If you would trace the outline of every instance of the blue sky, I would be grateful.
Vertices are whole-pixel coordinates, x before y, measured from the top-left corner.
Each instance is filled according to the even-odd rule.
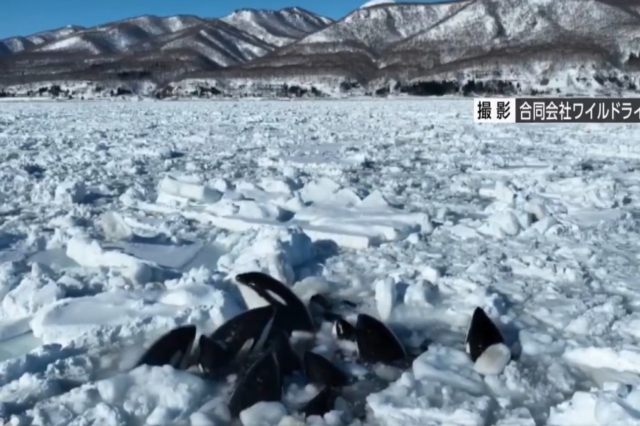
[[[338,19],[362,4],[367,0],[168,0],[26,0],[4,0],[0,17],[0,39],[17,35],[27,35],[37,32],[61,27],[70,24],[89,26],[145,14],[151,14],[163,16],[177,14],[192,14],[200,16],[215,17],[223,16],[239,8],[251,8],[278,9],[286,7],[299,6],[311,11]]]

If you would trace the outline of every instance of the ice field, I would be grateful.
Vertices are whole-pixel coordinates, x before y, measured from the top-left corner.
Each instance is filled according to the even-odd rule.
[[[8,425],[76,426],[227,425],[230,420],[225,403],[232,381],[212,382],[170,367],[123,368],[151,341],[176,325],[193,324],[210,332],[245,308],[231,276],[258,269],[283,281],[305,300],[317,292],[358,302],[358,309],[383,320],[408,342],[430,340],[429,348],[387,386],[364,395],[365,420],[354,418],[347,408],[304,420],[295,410],[316,392],[311,386],[288,385],[281,403],[257,404],[240,418],[243,426],[331,425],[429,426],[640,425],[640,129],[632,125],[570,124],[473,124],[471,100],[338,100],[334,101],[0,102],[0,418]],[[481,306],[500,326],[514,356],[502,374],[482,376],[475,371],[464,347],[466,328],[475,307]]]

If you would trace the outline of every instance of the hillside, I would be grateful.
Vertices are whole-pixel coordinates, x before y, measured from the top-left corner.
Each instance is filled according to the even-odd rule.
[[[124,77],[128,80],[134,75],[150,78],[156,83],[164,82],[194,71],[205,71],[245,63],[262,56],[283,45],[327,26],[332,20],[298,8],[276,11],[238,11],[221,19],[190,16],[173,16],[167,17],[143,16],[89,28],[74,27],[23,37],[15,37],[0,41],[0,83],[8,85],[36,83],[53,79],[76,80],[85,79],[95,81]]]
[[[186,16],[166,18],[142,17],[94,28],[59,31],[45,41],[22,48],[17,37],[1,43],[0,80],[6,84],[24,84],[53,79],[84,79],[94,81],[134,72],[166,94],[206,93],[281,93],[284,87],[296,86],[295,93],[333,94],[348,92],[383,94],[396,91],[417,94],[434,94],[484,92],[507,93],[614,93],[637,90],[640,59],[640,2],[605,0],[466,0],[449,3],[398,3],[366,4],[336,22],[300,8],[266,11],[243,9],[221,19],[208,19]],[[32,37],[25,37],[21,45],[28,45]],[[183,59],[175,60],[178,50]]]

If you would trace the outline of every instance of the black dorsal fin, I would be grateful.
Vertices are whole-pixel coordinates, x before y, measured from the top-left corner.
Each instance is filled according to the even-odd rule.
[[[356,340],[359,356],[362,361],[371,363],[375,363],[379,362],[389,364],[401,360],[407,356],[406,351],[404,347],[396,335],[383,323],[377,319],[367,314],[359,314],[356,325]]]
[[[477,307],[472,316],[468,329],[465,341],[467,353],[469,354],[472,361],[475,362],[482,354],[486,349],[495,344],[504,343],[504,338],[496,325],[481,307]]]
[[[190,325],[174,328],[154,342],[141,358],[136,366],[145,365],[155,366],[172,365],[177,368],[184,366],[187,359],[191,356],[190,352],[196,335],[196,326]]]

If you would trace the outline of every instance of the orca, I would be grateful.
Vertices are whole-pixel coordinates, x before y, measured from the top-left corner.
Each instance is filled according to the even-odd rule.
[[[298,355],[293,348],[289,339],[289,336],[284,332],[280,332],[275,338],[272,344],[272,349],[276,355],[282,376],[286,376],[296,371],[302,370],[302,363]]]
[[[474,311],[468,329],[465,341],[466,350],[474,364],[475,371],[484,375],[500,375],[511,359],[511,351],[504,343],[504,338],[496,325],[481,307],[477,307]]]
[[[345,306],[352,308],[356,308],[358,306],[357,303],[354,302],[349,300],[342,300],[341,303],[342,304]]]
[[[323,312],[322,316],[325,321],[332,322],[334,322],[340,319],[342,319],[342,315],[336,313],[331,311],[324,311],[324,314]]]
[[[262,272],[248,272],[236,276],[236,281],[242,286],[248,287],[256,294],[270,305],[277,307],[279,315],[278,323],[289,331],[301,331],[316,332],[316,326],[308,308],[302,301],[288,286],[274,278]]]
[[[309,303],[310,310],[317,312],[323,315],[325,320],[330,321],[334,321],[342,317],[332,311],[336,304],[339,310],[346,308],[350,309],[358,306],[349,300],[341,299],[337,301],[331,301],[325,296],[321,294],[316,294],[310,298]]]
[[[309,304],[311,305],[315,305],[321,308],[325,311],[329,311],[331,308],[331,304],[329,300],[324,296],[320,294],[316,294],[309,299]]]
[[[242,411],[254,405],[259,402],[277,402],[281,400],[282,394],[282,377],[276,354],[272,351],[269,351],[256,361],[249,369],[246,374],[238,383],[231,397],[228,405],[231,415],[236,419]]]
[[[323,356],[311,351],[306,351],[303,359],[305,375],[307,376],[310,382],[328,387],[341,387],[346,386],[349,382],[349,376],[343,371]]]
[[[260,350],[260,344],[264,344],[274,337],[276,331],[273,327],[276,316],[276,308],[272,305],[245,311],[233,317],[216,329],[209,337],[209,339],[221,343],[225,349],[233,356],[239,354],[244,348],[250,350]]]
[[[323,416],[327,413],[333,410],[337,397],[339,396],[337,391],[330,387],[325,387],[305,405],[305,407],[301,410],[305,417],[316,416]]]
[[[196,326],[192,325],[176,327],[161,337],[151,345],[140,359],[136,366],[137,367],[141,365],[157,366],[170,365],[177,369],[188,369],[191,358],[191,353],[196,334]]]
[[[233,317],[219,327],[209,336],[201,336],[195,356],[196,363],[202,371],[208,374],[214,374],[222,371],[236,360],[237,355],[247,356],[261,351],[277,336],[277,330],[274,325],[277,314],[275,306],[267,306],[246,311]]]
[[[333,333],[337,339],[341,340],[356,341],[356,328],[352,324],[348,322],[344,319],[340,317],[334,322]]]
[[[201,335],[199,340],[198,349],[196,360],[197,364],[204,373],[213,374],[223,369],[231,364],[234,359],[234,354],[221,342],[210,338],[204,335]]]
[[[356,340],[359,358],[364,362],[389,364],[403,359],[407,356],[406,350],[395,334],[383,323],[370,315],[364,314],[359,314],[357,320],[355,328]]]
[[[331,304],[327,298],[320,294],[316,294],[310,298],[308,304],[308,309],[314,320],[316,324],[320,324],[326,317],[327,313],[330,313]]]

